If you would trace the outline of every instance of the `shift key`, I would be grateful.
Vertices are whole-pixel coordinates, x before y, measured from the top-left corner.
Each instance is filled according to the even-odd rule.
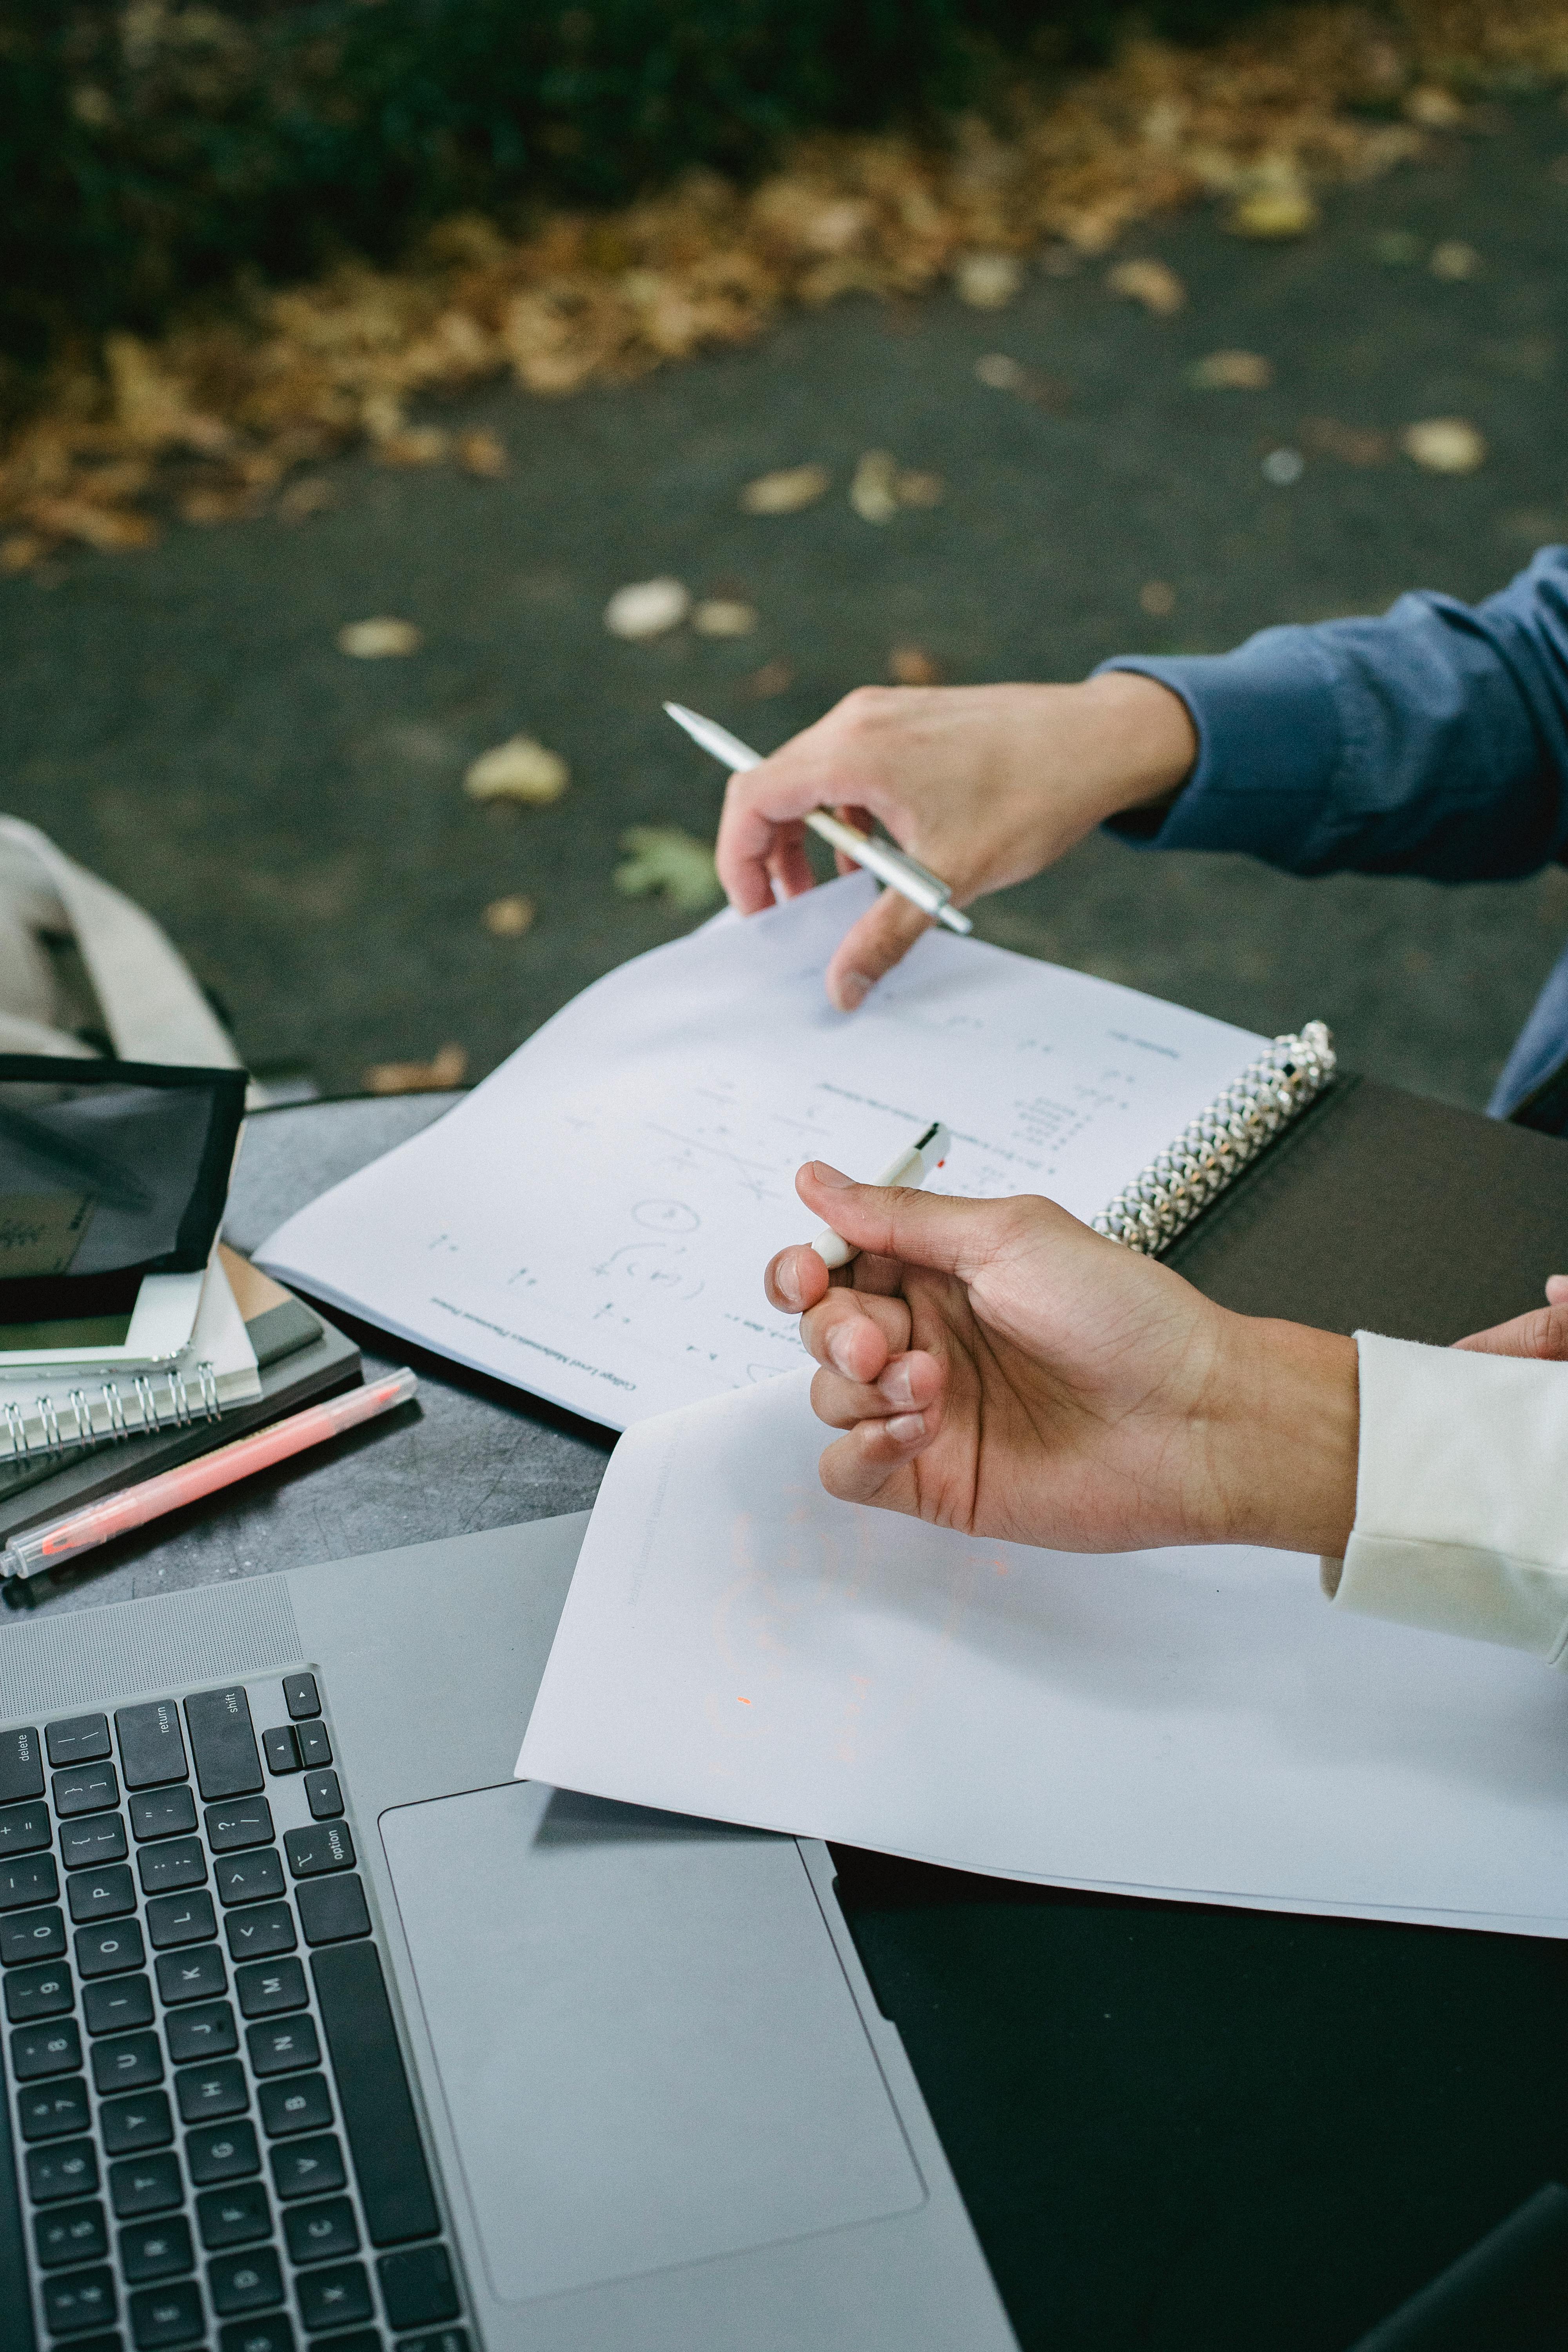
[[[167,1700],[118,1709],[115,1717],[124,1782],[129,1789],[137,1790],[186,1780],[188,1771],[176,1701]]]
[[[198,1783],[204,1799],[209,1802],[258,1793],[265,1784],[251,1718],[247,1695],[242,1685],[222,1689],[195,1694],[185,1699],[184,1711]]]

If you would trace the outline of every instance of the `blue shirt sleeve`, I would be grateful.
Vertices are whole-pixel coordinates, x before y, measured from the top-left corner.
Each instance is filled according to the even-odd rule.
[[[1568,547],[1545,548],[1505,590],[1474,607],[1429,592],[1403,595],[1384,617],[1266,629],[1224,656],[1118,657],[1100,667],[1142,673],[1170,687],[1186,703],[1200,741],[1190,780],[1160,816],[1131,814],[1113,822],[1121,835],[1154,846],[1242,851],[1298,875],[1348,870],[1418,875],[1450,882],[1524,877],[1552,860],[1568,861]]]

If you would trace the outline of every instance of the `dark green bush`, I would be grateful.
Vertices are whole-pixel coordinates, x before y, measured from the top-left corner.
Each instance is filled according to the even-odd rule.
[[[231,0],[222,8],[161,0],[0,0],[0,203],[6,236],[0,285],[0,350],[37,362],[68,331],[154,325],[174,302],[249,269],[271,278],[306,272],[344,249],[388,257],[434,218],[467,206],[506,216],[540,201],[597,205],[620,201],[695,163],[746,175],[789,133],[809,127],[862,127],[952,107],[973,96],[987,58],[1052,46],[1058,56],[1102,52],[1114,23],[1115,0],[603,0],[551,7],[527,0]],[[1142,19],[1176,34],[1206,31],[1248,0],[1152,0]]]

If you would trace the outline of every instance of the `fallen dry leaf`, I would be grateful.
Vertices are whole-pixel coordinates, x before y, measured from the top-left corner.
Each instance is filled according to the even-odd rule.
[[[370,1066],[363,1073],[363,1087],[369,1094],[386,1096],[455,1089],[462,1086],[467,1075],[469,1056],[460,1045],[450,1043],[442,1046],[429,1061],[393,1062]]]
[[[12,533],[0,540],[0,572],[15,574],[30,568],[41,561],[47,550],[47,542],[35,534],[26,533]]]
[[[1402,110],[1408,120],[1425,129],[1447,130],[1458,128],[1465,121],[1466,110],[1462,103],[1447,89],[1435,85],[1423,85],[1411,89],[1405,97]]]
[[[889,676],[896,684],[908,687],[930,687],[939,683],[942,676],[940,666],[931,655],[918,646],[903,645],[893,647],[889,655],[888,667]]]
[[[1013,254],[994,252],[963,254],[955,263],[953,272],[955,289],[961,301],[976,309],[1000,309],[1016,298],[1024,281],[1024,268]]]
[[[1425,469],[1447,475],[1464,475],[1478,469],[1487,457],[1487,444],[1479,430],[1468,421],[1455,416],[1420,421],[1408,426],[1401,436],[1401,445],[1406,455]]]
[[[516,939],[526,933],[534,921],[536,910],[532,900],[522,894],[511,894],[493,899],[483,908],[482,920],[487,930],[497,938]]]
[[[973,373],[979,382],[992,390],[1024,394],[1029,381],[1028,372],[1019,362],[1005,353],[990,353],[975,361]]]
[[[376,445],[376,454],[380,461],[390,466],[409,468],[430,467],[440,463],[447,457],[450,446],[449,435],[436,427],[410,427],[393,431],[379,438]]]
[[[374,659],[410,656],[418,650],[424,641],[419,628],[402,619],[382,616],[346,625],[339,630],[336,642],[341,652],[356,659]]]
[[[507,472],[509,461],[505,446],[497,435],[487,429],[474,429],[459,436],[455,446],[458,460],[464,469],[477,477],[488,478],[499,478]]]
[[[759,667],[745,681],[745,689],[755,699],[772,698],[787,691],[795,683],[795,672],[792,664],[782,658],[775,658]]]
[[[1476,247],[1460,240],[1440,242],[1432,251],[1428,266],[1433,275],[1447,281],[1463,281],[1475,277],[1481,268],[1481,257]]]
[[[624,896],[665,895],[679,911],[696,914],[715,904],[722,898],[711,848],[676,827],[634,826],[622,835],[620,845],[627,854],[625,862],[613,870],[614,887]]]
[[[743,600],[714,597],[698,604],[692,614],[692,625],[697,634],[714,638],[733,638],[750,634],[756,627],[758,616],[754,608]]]
[[[1152,258],[1132,258],[1116,265],[1107,273],[1106,283],[1110,291],[1121,297],[1142,303],[1152,314],[1161,317],[1173,316],[1186,305],[1186,289],[1178,275],[1164,263]]]
[[[1393,446],[1390,435],[1374,429],[1350,425],[1331,417],[1312,417],[1302,420],[1301,437],[1307,447],[1317,453],[1331,456],[1354,467],[1364,467],[1386,462],[1392,455]]]
[[[1226,225],[1234,234],[1258,240],[1286,240],[1305,235],[1319,224],[1320,209],[1304,187],[1297,186],[1261,187],[1242,197],[1231,210]]]
[[[667,576],[621,587],[610,599],[604,611],[604,625],[609,633],[628,641],[648,640],[667,633],[686,619],[692,601],[683,583]]]
[[[323,476],[302,477],[286,488],[278,499],[276,511],[280,518],[290,522],[302,521],[335,504],[335,495],[331,484]]]
[[[1286,445],[1267,452],[1261,462],[1260,470],[1266,481],[1275,488],[1291,488],[1301,479],[1305,470],[1305,460],[1300,451]]]
[[[1140,590],[1138,601],[1142,611],[1151,617],[1166,618],[1174,613],[1177,600],[1175,590],[1170,583],[1157,579],[1145,583]]]
[[[754,515],[778,515],[796,512],[820,500],[830,485],[830,475],[825,467],[813,463],[767,473],[745,485],[739,500],[742,510]]]
[[[240,486],[225,488],[195,488],[180,498],[178,507],[182,519],[188,523],[198,526],[210,526],[251,516],[259,509],[260,498],[257,491]]]
[[[1188,371],[1187,380],[1194,388],[1258,391],[1268,389],[1274,381],[1274,369],[1269,360],[1261,354],[1238,349],[1224,349],[1197,361]]]
[[[890,452],[874,450],[864,453],[858,462],[848,492],[849,504],[864,521],[882,525],[891,520],[898,511],[897,467]]]
[[[570,772],[565,761],[531,737],[519,735],[491,749],[472,761],[465,775],[464,789],[469,796],[481,801],[513,801],[526,805],[545,806],[559,800],[568,786]]]

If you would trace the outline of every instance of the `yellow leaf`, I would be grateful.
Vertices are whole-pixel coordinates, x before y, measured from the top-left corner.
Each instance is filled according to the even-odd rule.
[[[566,790],[570,772],[566,762],[558,755],[528,736],[516,736],[483,753],[467,770],[464,788],[470,796],[482,801],[510,800],[528,805],[548,805],[558,800]]]
[[[423,643],[422,633],[412,624],[394,617],[381,616],[346,625],[338,633],[337,642],[340,652],[360,660],[405,656],[416,652]]]
[[[746,485],[740,496],[742,510],[757,515],[777,515],[795,512],[819,500],[829,487],[830,477],[826,467],[813,463],[767,473]]]
[[[697,913],[715,904],[722,896],[711,849],[677,827],[634,826],[621,835],[621,848],[629,855],[613,872],[614,887],[628,898],[661,893],[681,912]]]

